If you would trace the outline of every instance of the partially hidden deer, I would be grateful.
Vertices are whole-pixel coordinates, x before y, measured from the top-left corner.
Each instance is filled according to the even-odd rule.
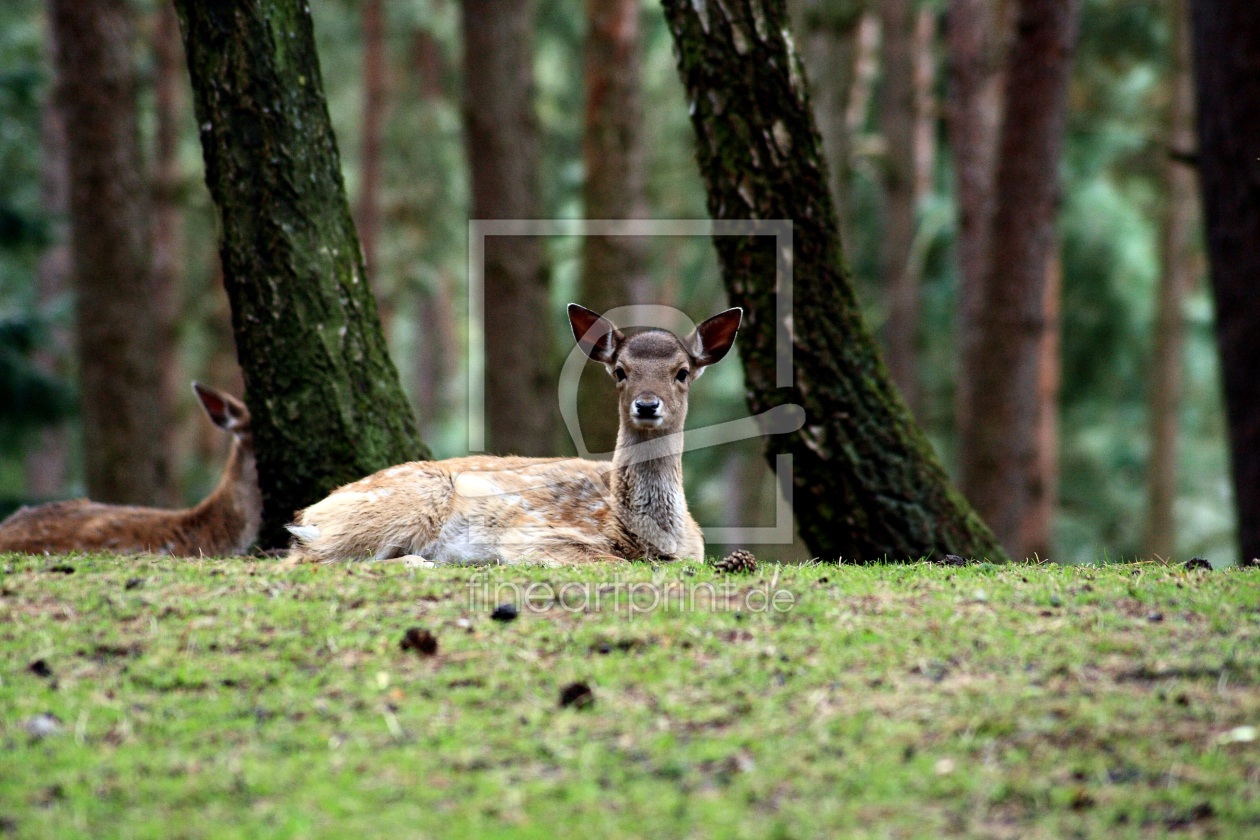
[[[743,311],[732,308],[700,324],[686,340],[660,329],[620,329],[596,313],[572,303],[567,311],[577,343],[590,359],[605,365],[619,392],[619,432],[612,462],[579,459],[477,456],[397,465],[342,487],[298,514],[290,560],[295,562],[364,559],[418,561],[428,565],[533,562],[555,565],[622,559],[704,558],[703,534],[687,509],[682,477],[683,431],[691,382],[726,355],[734,342]]]
[[[80,551],[98,551],[116,553],[148,553],[181,556],[220,556],[244,553],[255,542],[261,522],[262,503],[258,483],[248,410],[242,402],[227,394],[196,382],[193,389],[211,421],[234,436],[223,475],[215,490],[196,507],[179,510],[105,504],[82,499],[21,508],[0,523],[0,551],[34,554],[61,554]]]

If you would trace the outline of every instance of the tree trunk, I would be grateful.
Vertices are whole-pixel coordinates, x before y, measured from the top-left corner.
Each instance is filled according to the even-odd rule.
[[[443,421],[449,414],[454,402],[451,385],[460,363],[461,344],[458,333],[452,280],[445,271],[434,272],[429,284],[416,299],[417,334],[412,352],[415,361],[411,366],[412,391],[422,434],[428,439],[437,434]],[[411,74],[409,85],[412,95],[427,111],[436,111],[446,106],[449,97],[444,82],[447,76],[447,62],[441,42],[428,29],[418,28],[412,32],[409,56]]]
[[[54,34],[59,80],[58,99],[64,111],[68,131],[70,237],[76,298],[76,324],[87,492],[95,500],[112,503],[155,504],[169,470],[162,451],[164,441],[157,300],[150,276],[147,189],[140,170],[136,101],[136,80],[132,65],[132,25],[130,5],[124,0],[50,0],[50,21]]]
[[[640,87],[639,2],[635,0],[589,0],[585,56],[586,101],[583,146],[586,175],[583,188],[584,218],[598,220],[618,220],[643,217],[642,113]],[[645,240],[641,237],[589,235],[583,238],[583,271],[581,281],[581,304],[601,313],[628,304],[654,302],[646,270]],[[615,446],[619,420],[616,391],[605,371],[598,365],[587,365],[580,386],[579,402],[584,406],[582,429],[586,447],[593,453],[611,453]]]
[[[697,138],[697,153],[711,214],[717,219],[792,220],[793,250],[780,254],[769,236],[716,236],[714,240],[731,303],[744,307],[746,321],[739,340],[751,410],[757,413],[792,402],[804,408],[806,425],[797,432],[768,437],[767,455],[772,464],[779,453],[792,453],[795,510],[802,538],[816,555],[834,561],[898,561],[948,553],[995,559],[1005,558],[989,531],[949,483],[930,446],[890,384],[875,344],[862,319],[843,261],[826,168],[797,57],[791,44],[782,0],[740,0],[713,6],[680,0],[664,0]],[[783,321],[776,313],[776,289],[781,266],[792,266],[794,304]],[[795,368],[790,386],[778,387],[776,337],[791,343]]]
[[[1229,429],[1241,562],[1248,563],[1260,556],[1260,411],[1260,317],[1260,169],[1260,155],[1255,142],[1260,133],[1260,5],[1251,0],[1191,0],[1197,90],[1198,159],[1216,314],[1216,328]]]
[[[1161,271],[1156,312],[1154,356],[1150,385],[1150,465],[1148,469],[1148,506],[1143,553],[1171,558],[1177,549],[1174,510],[1177,488],[1177,444],[1185,334],[1184,301],[1194,279],[1195,263],[1191,242],[1198,219],[1195,171],[1176,156],[1189,154],[1194,145],[1194,107],[1188,20],[1184,0],[1169,0],[1169,19],[1173,32],[1172,55],[1169,78],[1168,151],[1163,162],[1166,201],[1161,244]]]
[[[914,194],[917,208],[933,191],[936,161],[936,133],[938,112],[935,93],[937,66],[935,53],[937,40],[937,13],[930,5],[924,4],[919,8],[916,16],[913,49],[914,127]],[[916,273],[916,283],[921,279]]]
[[[206,164],[206,181],[222,218],[221,259],[250,410],[264,504],[262,547],[279,547],[288,542],[284,527],[295,511],[318,500],[337,486],[397,463],[427,456],[385,345],[350,212],[324,96],[308,7],[294,0],[256,4],[242,0],[207,3],[177,0]]]
[[[968,348],[962,375],[972,389],[969,423],[961,430],[963,490],[1007,550],[1018,559],[1027,556],[1024,518],[1029,515],[1031,491],[1039,480],[1037,470],[1038,384],[1046,338],[1045,281],[1055,242],[1054,230],[1059,196],[1058,171],[1065,121],[1068,82],[1079,10],[1079,0],[1022,0],[1006,72],[1005,107],[995,186],[995,209],[987,269],[979,310],[977,342]]]
[[[849,122],[850,97],[856,80],[859,26],[865,9],[865,0],[846,0],[840,3],[829,0],[797,0],[791,10],[798,30],[802,57],[808,75],[815,116],[830,174],[830,187],[840,220],[842,248],[852,242],[848,191],[851,178],[853,150]]]
[[[55,224],[51,244],[40,258],[36,276],[36,300],[41,312],[45,315],[70,288],[72,267],[70,247],[61,225],[69,204],[68,159],[68,141],[64,108],[57,95],[48,96],[41,110],[41,198],[44,215]],[[69,435],[67,426],[63,423],[50,428],[40,429],[36,434],[36,442],[27,452],[25,459],[25,495],[27,499],[40,500],[55,498],[65,492],[68,476]],[[54,325],[51,340],[33,354],[32,363],[43,373],[56,378],[64,378],[68,371],[71,339],[66,330]],[[61,88],[56,61],[55,29],[49,27],[45,41],[53,74],[51,88],[55,91]]]
[[[472,215],[473,219],[532,220],[540,216],[540,151],[534,101],[532,38],[535,4],[532,0],[514,3],[497,0],[465,0],[463,10],[465,93],[465,125],[472,182]],[[556,384],[551,366],[552,324],[548,295],[549,272],[542,238],[523,236],[486,237],[484,273],[487,448],[494,453],[541,456],[553,454],[558,436]]]
[[[152,168],[152,281],[154,294],[155,336],[161,382],[163,449],[165,462],[170,465],[159,493],[160,506],[175,508],[184,506],[177,473],[178,427],[175,409],[188,386],[187,378],[177,362],[177,329],[182,307],[183,247],[182,205],[180,199],[182,174],[178,158],[178,145],[183,88],[186,83],[178,20],[172,4],[162,3],[155,10],[156,21],[153,29],[155,140]]]
[[[907,404],[913,409],[918,397],[915,351],[919,312],[918,283],[910,264],[916,226],[916,174],[915,135],[916,128],[914,46],[915,14],[910,0],[880,0],[883,65],[880,118],[885,152],[882,166],[885,206],[881,259],[886,291],[887,318],[884,329],[886,356],[889,372]]]
[[[959,273],[957,299],[957,343],[960,348],[955,396],[955,415],[959,436],[959,464],[969,461],[967,429],[970,427],[973,387],[967,376],[968,359],[975,357],[980,340],[980,311],[984,279],[987,272],[997,146],[1002,110],[1002,69],[1006,27],[1005,0],[950,0],[948,35],[952,89],[949,123],[956,181],[956,200],[958,216],[957,255]]]
[[[363,48],[363,77],[364,93],[362,110],[359,197],[356,218],[356,225],[362,248],[367,275],[376,293],[378,308],[383,327],[388,336],[394,309],[378,273],[377,248],[380,215],[379,208],[379,191],[381,180],[381,150],[386,110],[386,86],[387,78],[385,24],[382,0],[363,0],[361,17]]]
[[[1029,479],[1027,509],[1022,525],[1021,542],[1025,556],[1044,560],[1053,557],[1054,516],[1057,509],[1059,477],[1058,458],[1058,417],[1061,374],[1060,347],[1060,321],[1062,278],[1062,262],[1059,241],[1055,237],[1047,263],[1043,297],[1044,316],[1046,324],[1039,352],[1035,401],[1037,413],[1033,434],[1034,459]]]
[[[448,416],[451,400],[449,385],[454,372],[459,364],[458,355],[459,343],[450,279],[439,272],[433,279],[431,287],[423,292],[419,299],[417,315],[418,327],[417,345],[414,352],[421,363],[414,365],[412,379],[422,432],[436,434],[441,419]]]

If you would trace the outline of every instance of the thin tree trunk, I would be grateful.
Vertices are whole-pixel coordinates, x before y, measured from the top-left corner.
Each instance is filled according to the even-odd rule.
[[[918,325],[918,284],[910,265],[916,225],[916,164],[915,145],[916,111],[914,76],[914,40],[915,18],[911,0],[880,0],[883,65],[880,118],[885,151],[882,168],[885,200],[885,214],[881,257],[886,292],[887,318],[884,331],[886,356],[889,372],[907,404],[913,409],[918,397],[915,345]]]
[[[1176,552],[1174,509],[1177,487],[1177,444],[1185,334],[1183,304],[1194,278],[1195,262],[1190,240],[1197,222],[1197,198],[1194,170],[1171,153],[1188,154],[1194,145],[1194,108],[1188,21],[1184,0],[1169,0],[1169,19],[1174,33],[1169,83],[1168,144],[1170,153],[1164,159],[1164,175],[1166,199],[1161,246],[1162,267],[1158,294],[1150,401],[1151,452],[1148,473],[1148,509],[1143,553],[1169,558]]]
[[[858,25],[853,78],[846,117],[851,148],[865,127],[875,81],[879,68],[879,54],[881,35],[879,16],[867,9],[861,16]],[[851,166],[854,158],[850,157]]]
[[[427,456],[386,348],[342,180],[339,155],[327,112],[308,7],[297,0],[278,0],[260,5],[242,0],[207,3],[177,0],[206,164],[206,182],[222,216],[221,256],[257,454],[265,517],[259,544],[268,549],[287,543],[284,527],[295,511],[318,500],[339,485],[397,463]]]
[[[963,376],[971,387],[971,420],[963,431],[962,483],[968,498],[1015,558],[1027,557],[1024,520],[1030,509],[1030,489],[1038,479],[1036,432],[1042,408],[1036,398],[1046,337],[1045,282],[1055,240],[1054,230],[1059,196],[1058,169],[1065,122],[1067,91],[1079,9],[1079,0],[1022,0],[1006,73],[1005,110],[998,155],[994,216],[989,258],[977,325],[980,335],[964,363]]]
[[[913,52],[914,124],[914,194],[917,208],[933,191],[936,160],[936,126],[938,113],[935,92],[937,65],[935,54],[937,35],[937,18],[935,10],[927,3],[918,8],[915,26]],[[916,283],[921,279],[916,274]]]
[[[389,334],[393,313],[392,302],[378,273],[377,246],[380,223],[379,196],[381,177],[381,146],[387,107],[386,103],[387,89],[386,45],[383,0],[363,0],[361,18],[363,45],[363,77],[364,93],[362,106],[359,197],[356,215],[356,224],[363,252],[366,271],[376,293],[379,313],[385,333]]]
[[[415,365],[413,378],[422,431],[428,434],[436,432],[438,421],[447,415],[450,401],[448,388],[452,372],[458,362],[452,358],[454,348],[458,347],[450,279],[440,274],[434,278],[432,287],[420,297],[418,319],[419,334],[415,353],[422,363]]]
[[[958,372],[955,393],[955,410],[960,464],[968,461],[973,387],[967,376],[969,358],[973,358],[981,340],[980,315],[983,282],[987,272],[998,137],[1001,122],[1003,81],[1002,71],[1007,14],[1005,0],[950,0],[948,36],[952,90],[949,119],[955,173],[958,219],[957,256],[959,273],[957,298]]]
[[[1260,300],[1260,157],[1255,140],[1260,134],[1260,5],[1251,0],[1191,0],[1197,104],[1198,160],[1216,313],[1216,331],[1229,430],[1241,562],[1249,564],[1260,555],[1260,410]]]
[[[804,428],[768,438],[767,455],[772,465],[780,452],[793,455],[794,504],[801,536],[814,554],[834,561],[898,561],[948,553],[1004,559],[990,532],[949,483],[930,446],[890,384],[846,274],[821,146],[796,56],[789,40],[783,0],[734,0],[718,5],[666,0],[664,4],[697,137],[697,153],[711,214],[718,219],[793,219],[793,252],[780,254],[769,236],[718,236],[714,239],[731,303],[744,307],[746,321],[739,338],[750,407],[756,414],[791,402],[804,409]],[[794,366],[792,385],[778,388],[776,338],[781,336],[792,346]],[[791,262],[793,305],[784,321],[776,313],[776,289],[782,268]]]
[[[39,260],[36,277],[36,298],[41,312],[46,313],[70,288],[72,267],[70,249],[64,227],[69,200],[68,163],[68,142],[64,111],[57,95],[47,97],[41,111],[41,190],[44,215],[55,223],[52,243]],[[65,492],[68,476],[69,431],[64,423],[37,431],[37,443],[28,450],[25,460],[25,493],[27,498],[38,500],[54,498]],[[69,369],[70,338],[64,329],[54,326],[51,340],[34,354],[32,361],[40,371],[52,377],[63,378]],[[56,92],[61,86],[55,60],[55,29],[49,27],[45,42],[53,72],[52,89]]]
[[[1034,464],[1028,478],[1028,507],[1023,521],[1021,542],[1025,556],[1045,559],[1053,557],[1054,515],[1057,509],[1059,475],[1058,460],[1058,416],[1061,373],[1060,348],[1060,321],[1062,278],[1061,251],[1057,237],[1052,243],[1050,256],[1046,263],[1046,274],[1043,295],[1044,316],[1046,324],[1039,353],[1036,392],[1035,396],[1037,411],[1033,436]]]
[[[639,20],[639,0],[587,0],[587,33],[584,51],[586,95],[583,144],[585,179],[583,188],[584,214],[587,219],[618,220],[644,216]],[[590,235],[583,237],[582,304],[600,313],[629,304],[651,302],[653,295],[646,273],[645,239],[633,236],[621,237]],[[615,446],[619,420],[616,394],[605,371],[594,365],[585,367],[579,398],[584,408],[581,431],[589,451],[610,454]]]
[[[55,33],[59,82],[57,94],[67,122],[70,190],[70,236],[74,280],[86,485],[91,498],[110,503],[155,504],[169,468],[165,462],[157,299],[150,277],[147,190],[140,169],[136,111],[136,80],[132,65],[132,12],[126,0],[50,0],[50,21]]]
[[[864,0],[837,2],[830,0],[796,0],[791,13],[800,33],[801,53],[808,75],[815,116],[830,174],[830,189],[840,217],[842,247],[852,243],[849,192],[853,155],[849,121],[850,98],[855,84],[858,58],[858,34],[866,4]]]
[[[433,277],[431,285],[417,298],[418,333],[413,351],[416,362],[412,366],[412,383],[422,432],[427,437],[437,433],[442,419],[447,417],[452,403],[451,384],[458,362],[459,339],[455,313],[451,278],[439,270]],[[411,87],[416,97],[428,108],[438,109],[448,96],[444,83],[447,73],[446,59],[440,41],[429,31],[420,27],[412,33],[410,58],[412,69]]]
[[[472,219],[518,220],[540,217],[540,150],[534,104],[532,37],[535,2],[506,3],[499,0],[465,0],[463,10],[465,90],[464,111],[469,164],[472,178]],[[494,453],[541,456],[553,454],[557,438],[556,384],[551,369],[552,324],[548,296],[549,272],[542,238],[521,236],[486,237],[484,271],[486,359],[487,448]]]
[[[169,465],[158,499],[162,507],[181,507],[183,503],[176,469],[179,431],[175,410],[188,384],[177,358],[177,327],[182,305],[181,285],[184,261],[181,192],[182,174],[178,158],[178,143],[185,76],[178,20],[172,5],[162,2],[155,11],[156,18],[153,34],[155,113],[155,144],[152,167],[152,277],[155,317],[154,329],[161,383],[164,462]]]

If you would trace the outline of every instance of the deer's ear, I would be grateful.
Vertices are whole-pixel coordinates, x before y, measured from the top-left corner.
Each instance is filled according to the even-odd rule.
[[[691,342],[697,363],[702,366],[708,366],[721,360],[728,352],[734,343],[742,318],[742,309],[737,307],[725,311],[709,319],[698,325],[692,337]]]
[[[575,338],[579,346],[588,357],[597,362],[611,365],[616,348],[625,337],[612,323],[595,312],[573,303],[568,305],[568,314]]]
[[[248,427],[250,418],[248,410],[242,402],[223,392],[197,382],[193,382],[194,391],[211,421],[218,427],[235,432],[239,432]]]

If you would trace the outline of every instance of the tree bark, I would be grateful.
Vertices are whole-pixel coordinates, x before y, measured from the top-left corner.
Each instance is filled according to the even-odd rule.
[[[857,71],[859,26],[865,11],[865,0],[846,0],[840,3],[829,0],[797,0],[791,10],[800,34],[801,52],[810,84],[811,99],[830,175],[830,187],[840,220],[842,248],[852,243],[849,194],[853,154],[849,120],[849,109]]]
[[[635,0],[587,0],[587,35],[584,49],[586,94],[583,145],[585,176],[583,188],[584,214],[587,219],[616,220],[643,217],[642,111],[640,85],[639,3]],[[583,271],[581,281],[581,304],[601,313],[623,305],[652,302],[652,290],[646,272],[645,240],[641,237],[588,235],[583,238]],[[593,453],[611,453],[615,446],[619,420],[616,392],[604,370],[598,365],[587,365],[580,386],[579,402],[584,406],[582,428],[586,446]]]
[[[1003,80],[1002,72],[1006,27],[1005,0],[950,0],[947,40],[950,57],[951,95],[949,116],[950,142],[954,158],[958,218],[957,255],[959,274],[956,310],[959,357],[955,396],[955,415],[959,436],[959,464],[969,461],[968,436],[963,430],[970,428],[973,387],[968,378],[968,359],[975,357],[980,340],[980,313],[983,283],[987,272],[998,137],[1001,123]]]
[[[1053,557],[1054,516],[1057,509],[1059,478],[1058,453],[1058,417],[1061,374],[1060,347],[1060,320],[1062,280],[1062,265],[1060,245],[1057,236],[1052,243],[1050,256],[1046,263],[1046,274],[1043,292],[1043,311],[1046,325],[1039,350],[1035,401],[1037,413],[1033,433],[1034,457],[1029,479],[1027,509],[1022,521],[1021,542],[1025,556],[1044,560]]]
[[[1241,562],[1248,563],[1260,556],[1260,411],[1260,317],[1260,169],[1260,155],[1255,142],[1260,133],[1260,5],[1250,0],[1191,0],[1196,79],[1199,171],[1216,313],[1216,333],[1228,421]]]
[[[988,262],[979,310],[977,342],[968,348],[962,375],[971,388],[969,422],[961,431],[963,488],[972,503],[1010,553],[1018,559],[1027,556],[1024,520],[1030,509],[1030,495],[1038,481],[1036,432],[1040,413],[1038,381],[1046,339],[1045,281],[1055,242],[1054,230],[1059,196],[1058,171],[1065,121],[1068,82],[1079,11],[1079,0],[1022,0],[1006,73],[1005,106],[995,186],[995,209]]]
[[[187,379],[177,361],[177,329],[182,307],[183,247],[182,207],[180,197],[183,178],[178,158],[178,144],[185,75],[178,19],[172,4],[162,3],[154,11],[156,18],[153,30],[155,139],[151,176],[153,186],[151,271],[154,296],[155,334],[160,372],[164,461],[170,466],[159,489],[159,505],[176,509],[184,505],[176,470],[178,445],[178,426],[175,408],[188,386]]]
[[[886,293],[887,317],[883,334],[889,372],[907,404],[913,409],[918,399],[915,347],[919,315],[918,284],[910,263],[916,228],[916,119],[914,49],[915,14],[910,0],[880,0],[883,64],[880,117],[885,151],[882,167],[885,207],[881,257]]]
[[[937,41],[937,13],[929,4],[919,6],[915,21],[912,64],[913,74],[914,128],[914,191],[916,208],[933,192],[936,162],[937,124],[938,111],[935,92],[937,68],[935,52]],[[916,275],[916,282],[922,279]]]
[[[64,109],[57,95],[47,97],[41,109],[41,201],[44,214],[52,223],[54,233],[50,245],[40,258],[36,276],[36,301],[42,313],[46,313],[70,290],[72,266],[71,252],[63,226],[69,203],[68,142]],[[27,452],[25,459],[25,496],[34,500],[53,499],[65,492],[68,475],[69,431],[65,423],[36,432],[36,442]],[[54,325],[50,341],[32,354],[32,362],[38,370],[52,378],[63,378],[68,374],[71,339],[66,330]],[[53,74],[51,87],[55,92],[61,88],[56,60],[55,30],[50,26],[44,41]]]
[[[540,216],[540,150],[534,104],[532,37],[535,3],[529,0],[513,4],[499,0],[465,0],[463,7],[465,94],[465,128],[472,182],[472,217],[476,219],[531,220]],[[548,295],[549,273],[542,238],[522,236],[486,237],[484,275],[486,358],[487,448],[493,453],[532,456],[553,455],[558,437],[556,382],[551,366],[552,328]]]
[[[154,504],[169,472],[163,450],[159,320],[149,266],[149,212],[138,152],[136,85],[131,53],[133,26],[129,4],[123,0],[49,0],[50,22],[54,32],[59,80],[58,99],[64,110],[68,130],[70,236],[76,304],[76,324],[87,492],[94,500],[111,503]]]
[[[222,218],[221,259],[252,424],[265,511],[260,546],[273,549],[288,542],[284,527],[295,511],[318,500],[339,485],[397,463],[427,456],[386,348],[350,212],[324,96],[308,7],[297,0],[277,0],[263,4],[239,0],[211,3],[177,0],[206,164],[206,181]]]
[[[1151,447],[1148,475],[1148,506],[1143,553],[1170,558],[1175,554],[1177,535],[1173,510],[1177,492],[1177,444],[1185,336],[1184,302],[1194,280],[1195,262],[1191,241],[1198,219],[1195,173],[1179,156],[1189,154],[1194,146],[1194,104],[1188,20],[1184,0],[1169,0],[1169,17],[1173,38],[1169,76],[1168,147],[1164,162],[1165,208],[1161,241],[1161,269],[1157,305],[1149,403]]]
[[[356,223],[364,258],[366,273],[376,292],[378,309],[384,330],[388,336],[393,314],[392,303],[384,293],[384,287],[378,272],[377,246],[380,223],[379,194],[381,179],[381,148],[386,112],[387,78],[385,24],[382,0],[363,0],[361,15],[363,50],[363,81],[364,91],[361,122],[360,179]]]
[[[665,0],[664,5],[697,138],[697,153],[711,214],[718,219],[793,220],[793,252],[779,254],[768,236],[718,236],[714,239],[731,303],[744,307],[746,321],[739,340],[751,410],[758,413],[789,402],[805,408],[805,426],[797,432],[768,437],[767,454],[772,465],[780,452],[793,455],[794,504],[801,536],[814,554],[826,559],[865,562],[952,554],[1005,559],[989,531],[949,483],[930,446],[890,384],[875,343],[862,320],[855,295],[845,271],[825,164],[796,53],[791,44],[782,0],[742,0],[715,5]],[[791,344],[795,368],[791,386],[777,388],[776,337],[781,335]],[[791,264],[794,302],[787,319],[778,320],[775,294],[781,267]]]

